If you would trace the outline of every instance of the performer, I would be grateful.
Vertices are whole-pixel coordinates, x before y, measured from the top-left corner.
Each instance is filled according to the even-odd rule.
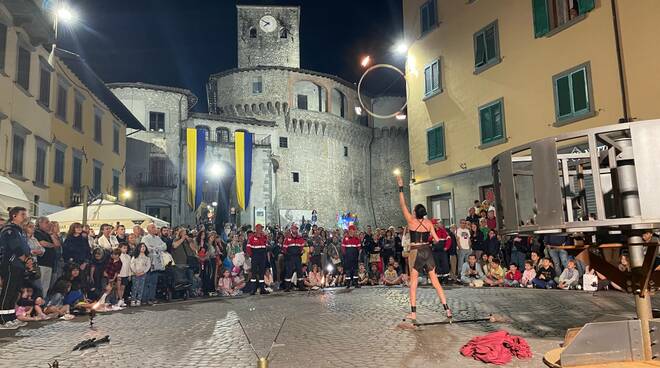
[[[286,237],[283,243],[283,251],[285,255],[285,284],[286,282],[285,292],[290,292],[292,287],[291,279],[294,272],[296,273],[299,286],[302,282],[303,277],[302,274],[302,264],[301,257],[305,241],[298,232],[298,227],[295,223],[291,225],[290,231],[290,235]]]
[[[251,294],[255,295],[258,287],[261,294],[270,294],[265,288],[264,277],[267,261],[267,249],[268,237],[263,231],[263,227],[261,224],[257,224],[255,228],[256,231],[249,235],[247,245],[247,252],[251,259],[251,277],[250,281],[252,290]],[[257,279],[258,281],[258,285],[257,287]]]
[[[357,229],[355,225],[350,225],[348,228],[348,234],[342,239],[342,252],[344,256],[344,266],[347,284],[346,288],[349,289],[352,282],[357,289],[361,287],[358,282],[358,259],[361,246],[360,240],[356,235]]]
[[[399,202],[408,227],[410,231],[410,245],[412,250],[417,250],[417,254],[415,259],[413,268],[410,271],[410,299],[411,313],[405,317],[416,324],[416,293],[418,282],[419,273],[425,269],[441,301],[447,316],[451,321],[452,313],[447,303],[443,288],[440,284],[435,271],[435,263],[431,249],[431,245],[428,241],[430,235],[435,243],[441,241],[435,231],[430,231],[434,228],[431,220],[424,218],[427,214],[426,208],[421,204],[417,204],[414,208],[414,217],[410,212],[406,203],[403,191],[403,181],[401,176],[397,174],[397,181],[399,193]]]

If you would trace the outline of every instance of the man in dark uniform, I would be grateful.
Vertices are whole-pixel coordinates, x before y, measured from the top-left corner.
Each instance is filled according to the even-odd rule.
[[[265,288],[264,277],[267,261],[267,251],[268,237],[263,231],[263,227],[261,224],[257,224],[255,228],[256,231],[250,234],[247,241],[247,252],[251,259],[251,273],[250,286],[252,295],[256,294],[257,288],[257,279],[260,294],[270,294]]]
[[[14,207],[9,210],[10,222],[1,229],[0,234],[0,277],[3,287],[0,293],[0,329],[16,329],[27,324],[16,319],[15,307],[23,281],[25,270],[25,262],[30,255],[30,249],[28,245],[26,236],[22,228],[28,218],[26,209],[22,207]]]
[[[357,229],[355,225],[350,225],[348,228],[348,234],[342,239],[342,250],[344,257],[344,266],[347,284],[346,289],[350,288],[352,282],[356,288],[360,288],[358,281],[358,259],[361,246],[360,240],[356,235]]]
[[[286,286],[285,291],[289,292],[292,287],[291,279],[294,272],[296,273],[298,281],[298,285],[302,285],[302,266],[301,257],[305,241],[299,234],[297,225],[294,223],[290,229],[290,234],[284,239],[283,246],[283,251],[285,255],[285,280]]]

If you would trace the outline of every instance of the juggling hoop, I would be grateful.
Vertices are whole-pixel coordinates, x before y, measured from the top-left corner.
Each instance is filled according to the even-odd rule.
[[[368,73],[376,69],[383,68],[394,70],[402,76],[405,82],[406,88],[406,93],[408,89],[408,85],[405,77],[405,73],[398,68],[390,64],[377,64],[370,67],[364,72],[359,81],[357,89],[358,99],[362,108],[370,115],[377,118],[383,119],[387,119],[392,118],[396,116],[404,110],[407,106],[407,97],[405,102],[401,108],[397,111],[391,114],[387,115],[383,115],[377,114],[372,111],[366,107],[362,99],[361,90],[361,86],[364,79]]]

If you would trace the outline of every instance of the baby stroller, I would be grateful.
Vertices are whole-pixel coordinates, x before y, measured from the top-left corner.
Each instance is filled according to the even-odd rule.
[[[190,296],[191,283],[188,280],[186,272],[191,272],[185,268],[179,268],[170,264],[165,267],[165,271],[159,279],[157,291],[159,295],[166,301],[170,301],[173,299],[180,299],[187,300]]]

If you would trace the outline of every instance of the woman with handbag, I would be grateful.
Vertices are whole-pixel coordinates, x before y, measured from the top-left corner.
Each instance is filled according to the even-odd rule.
[[[432,222],[424,216],[427,216],[426,208],[421,204],[417,204],[414,209],[414,216],[410,211],[407,206],[403,190],[403,180],[401,176],[397,174],[396,178],[398,186],[400,206],[410,231],[410,242],[411,249],[416,249],[417,253],[411,273],[410,282],[410,301],[411,313],[406,316],[406,318],[416,324],[416,293],[419,275],[420,272],[426,270],[446,313],[447,318],[451,320],[452,314],[447,302],[444,291],[438,280],[435,270],[435,263],[428,238],[432,236],[433,242],[439,242],[440,239],[434,230]]]

